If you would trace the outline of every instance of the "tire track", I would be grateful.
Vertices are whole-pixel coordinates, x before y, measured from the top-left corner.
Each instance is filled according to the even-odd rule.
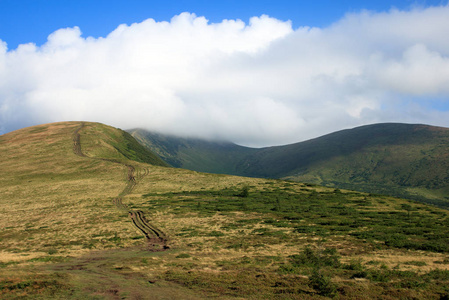
[[[127,184],[121,193],[111,201],[119,209],[123,211],[127,211],[129,216],[131,219],[133,224],[145,237],[148,244],[148,249],[151,251],[162,251],[169,248],[167,245],[168,239],[165,233],[149,222],[145,217],[144,213],[140,210],[131,210],[127,205],[123,203],[123,199],[126,195],[130,194],[141,179],[149,174],[149,169],[145,168],[136,170],[134,166],[130,164],[126,164],[116,160],[103,158],[95,158],[87,156],[82,152],[80,131],[86,125],[83,123],[74,131],[72,139],[73,141],[73,152],[77,155],[81,157],[106,161],[116,163],[125,166],[127,169]]]
[[[84,127],[84,123],[82,123],[80,127],[76,129],[74,133],[72,138],[73,140],[73,150],[75,154],[82,157],[86,157],[82,151],[81,152],[80,136],[79,131]]]

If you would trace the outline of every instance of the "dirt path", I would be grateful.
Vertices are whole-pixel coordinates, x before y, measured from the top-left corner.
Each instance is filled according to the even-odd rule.
[[[146,238],[148,245],[150,251],[162,251],[168,249],[167,242],[167,237],[165,233],[150,223],[145,217],[144,213],[139,210],[131,210],[127,205],[123,203],[123,199],[126,195],[130,194],[141,179],[150,173],[148,169],[139,169],[136,176],[136,167],[130,164],[126,164],[116,160],[103,158],[96,158],[87,156],[82,152],[81,145],[81,139],[80,132],[85,125],[83,122],[73,133],[73,150],[76,155],[87,158],[102,160],[119,164],[125,166],[127,169],[127,184],[121,193],[116,197],[113,200],[114,205],[119,209],[123,211],[127,211],[134,225]]]

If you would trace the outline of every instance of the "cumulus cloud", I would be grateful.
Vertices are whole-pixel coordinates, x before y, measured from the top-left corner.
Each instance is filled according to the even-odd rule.
[[[83,37],[79,27],[61,29],[51,34],[44,45],[25,44],[9,51],[6,44],[0,41],[0,131],[5,132],[29,125],[64,120],[85,120],[101,122],[126,129],[140,127],[165,133],[228,140],[247,145],[261,146],[296,142],[341,129],[370,123],[390,121],[424,123],[449,126],[449,110],[433,110],[425,101],[449,98],[449,5],[404,11],[392,10],[384,13],[364,12],[349,14],[329,27],[323,28],[302,27],[294,30],[291,23],[264,16],[251,18],[248,24],[238,20],[225,20],[214,24],[203,18],[187,12],[174,17],[168,22],[157,22],[152,19],[129,25],[121,25],[104,38]]]

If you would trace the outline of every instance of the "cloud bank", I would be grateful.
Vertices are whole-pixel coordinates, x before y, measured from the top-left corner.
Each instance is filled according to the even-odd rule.
[[[293,27],[291,23],[264,16],[251,18],[247,24],[239,20],[224,20],[213,25],[204,18],[185,12],[166,22],[156,22],[152,19],[130,25],[121,25],[104,38],[83,37],[79,27],[61,29],[51,33],[45,45],[24,44],[13,50],[8,50],[6,43],[0,41],[0,134],[34,124],[68,120],[84,120],[100,122],[126,129],[140,127],[169,134],[229,140],[246,145],[258,146],[293,143],[345,128],[379,122],[407,122],[449,126],[449,5],[379,13],[365,11],[348,15],[327,28]]]

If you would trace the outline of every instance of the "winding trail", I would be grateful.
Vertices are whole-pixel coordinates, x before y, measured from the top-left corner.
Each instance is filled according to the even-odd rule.
[[[162,251],[168,249],[167,242],[168,240],[166,234],[148,221],[141,210],[133,210],[123,203],[123,199],[126,195],[130,194],[141,179],[149,174],[149,170],[146,168],[136,170],[136,167],[130,164],[123,163],[117,160],[112,159],[89,157],[83,153],[81,147],[81,139],[80,132],[86,124],[82,123],[73,133],[73,151],[77,156],[93,159],[106,161],[116,163],[126,167],[127,169],[127,184],[121,193],[112,200],[114,205],[119,209],[123,211],[127,211],[129,216],[131,219],[133,224],[145,237],[148,244],[148,249],[151,251]]]

